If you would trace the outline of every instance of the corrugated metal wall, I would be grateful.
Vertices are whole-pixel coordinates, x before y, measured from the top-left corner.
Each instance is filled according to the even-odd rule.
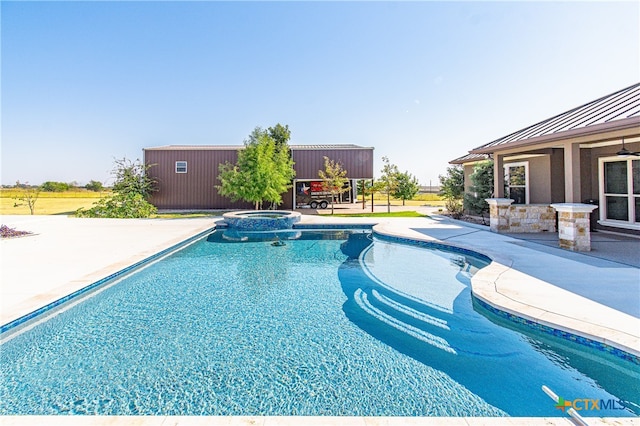
[[[318,179],[318,170],[324,170],[324,156],[326,156],[331,160],[341,163],[343,168],[347,171],[348,178],[353,179],[373,179],[373,148],[361,148],[359,149],[318,149],[308,150],[296,149],[292,150],[293,159],[295,163],[296,179]]]
[[[149,171],[150,175],[157,179],[159,191],[154,193],[150,202],[160,209],[221,209],[230,208],[235,209],[254,208],[249,203],[239,202],[233,203],[227,198],[219,195],[215,186],[220,183],[217,178],[219,174],[219,165],[228,161],[234,164],[237,160],[237,150],[200,150],[196,149],[190,150],[181,149],[177,150],[144,150],[145,164],[156,164]],[[175,161],[187,161],[187,173],[175,173]]]
[[[159,190],[152,195],[150,202],[160,209],[253,209],[253,204],[242,202],[232,202],[227,198],[219,195],[215,186],[220,184],[217,178],[219,174],[219,165],[227,162],[236,164],[238,148],[219,149],[177,148],[160,148],[144,149],[145,164],[156,164],[149,171],[150,175],[157,180]],[[318,170],[324,169],[323,155],[333,160],[341,161],[350,179],[373,178],[373,148],[362,149],[328,150],[293,150],[297,179],[318,179]],[[283,197],[283,204],[278,208],[291,209],[293,201],[291,188]],[[187,173],[175,173],[175,161],[187,161]]]

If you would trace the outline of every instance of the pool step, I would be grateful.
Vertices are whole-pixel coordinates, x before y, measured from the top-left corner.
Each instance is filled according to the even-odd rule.
[[[372,290],[372,296],[378,301],[392,309],[416,319],[424,323],[447,330],[451,330],[446,321],[425,313],[421,312],[397,302],[390,298],[381,294],[377,290]]]
[[[399,320],[375,307],[369,302],[367,294],[361,289],[357,289],[354,294],[354,300],[361,309],[378,320],[394,328],[399,331],[419,340],[452,354],[456,354],[456,352],[445,339],[439,337]],[[408,307],[403,308],[410,309]]]

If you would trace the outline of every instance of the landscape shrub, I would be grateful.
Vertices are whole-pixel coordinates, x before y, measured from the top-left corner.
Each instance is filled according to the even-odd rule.
[[[146,218],[157,213],[157,208],[146,201],[142,195],[133,193],[124,194],[118,193],[110,197],[103,198],[96,202],[92,208],[88,209],[79,208],[76,212],[76,217],[105,218]]]
[[[468,192],[464,194],[464,210],[468,211],[472,214],[484,215],[489,213],[489,206],[485,199],[493,197],[493,184],[494,168],[493,161],[487,160],[476,164],[470,177],[471,185]]]
[[[458,219],[462,217],[463,211],[463,204],[461,200],[459,199],[446,199],[445,204],[446,209],[453,218]]]
[[[156,181],[148,175],[148,170],[153,166],[144,164],[137,160],[133,162],[125,158],[115,161],[115,167],[112,173],[115,177],[113,188],[113,195],[101,199],[88,209],[81,208],[76,211],[76,217],[107,218],[146,218],[157,213],[157,208],[146,200],[156,188]]]

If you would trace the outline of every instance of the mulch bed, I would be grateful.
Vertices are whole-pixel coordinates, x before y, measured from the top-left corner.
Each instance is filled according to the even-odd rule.
[[[22,231],[11,228],[5,225],[0,225],[0,238],[4,239],[21,237],[23,236],[32,235],[32,232],[26,231]]]
[[[483,218],[478,216],[474,216],[464,215],[460,217],[456,218],[454,217],[450,214],[443,214],[443,216],[445,216],[458,220],[470,223],[481,225],[489,226],[489,218],[487,217]]]

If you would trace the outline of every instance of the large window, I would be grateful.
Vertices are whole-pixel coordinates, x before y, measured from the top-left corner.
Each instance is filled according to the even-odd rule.
[[[510,163],[504,164],[504,190],[505,198],[509,198],[514,200],[514,204],[529,204],[528,171],[528,162],[520,162],[518,163]]]
[[[600,218],[606,225],[640,228],[640,159],[613,157],[600,159],[599,164],[599,182],[601,197],[600,207],[601,209]]]

